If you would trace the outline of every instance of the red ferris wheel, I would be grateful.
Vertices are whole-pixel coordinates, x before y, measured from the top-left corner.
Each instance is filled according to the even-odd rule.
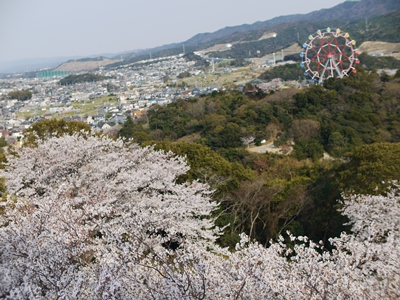
[[[310,76],[313,82],[322,83],[325,79],[333,77],[342,78],[348,75],[352,72],[356,73],[355,64],[360,63],[356,56],[358,54],[358,50],[354,48],[356,43],[356,40],[350,40],[348,33],[342,33],[340,29],[332,30],[328,28],[324,31],[319,30],[314,34],[309,36],[309,41],[303,44],[304,51],[299,54],[302,59],[301,66],[306,69],[304,75]]]

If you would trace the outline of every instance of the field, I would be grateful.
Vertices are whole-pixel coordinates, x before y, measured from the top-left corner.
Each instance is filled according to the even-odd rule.
[[[97,69],[100,67],[103,67],[110,64],[120,61],[121,60],[112,60],[107,58],[103,58],[102,60],[74,61],[69,61],[62,64],[55,69],[56,70],[68,71],[73,72],[78,72],[89,71]]]
[[[184,82],[188,86],[193,87],[193,86],[197,87],[213,85],[214,86],[228,86],[232,84],[238,85],[239,84],[243,84],[256,78],[264,72],[265,72],[265,69],[255,69],[248,67],[238,69],[233,71],[229,73],[223,73],[218,71],[218,64],[215,73],[202,74],[198,76],[194,76],[181,79],[177,80],[177,85],[180,85]]]
[[[70,111],[53,113],[52,116],[53,118],[57,118],[59,119],[75,115],[87,116],[91,115],[92,116],[98,114],[100,108],[106,105],[111,106],[115,106],[119,104],[118,100],[117,100],[116,96],[112,96],[108,95],[109,96],[104,96],[100,98],[83,100],[71,103],[74,109]],[[24,112],[17,112],[17,118],[21,118],[25,119],[31,117],[35,115],[39,116],[43,116],[50,113],[50,107],[49,106],[38,109],[31,109]],[[56,106],[50,106],[55,108]]]

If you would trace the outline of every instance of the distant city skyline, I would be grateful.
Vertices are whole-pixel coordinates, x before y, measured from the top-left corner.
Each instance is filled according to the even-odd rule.
[[[320,9],[334,7],[345,0],[322,0],[318,1],[306,0],[286,0],[273,2],[264,0],[249,0],[245,2],[222,0],[217,1],[205,0],[199,1],[185,0],[171,0],[167,1],[155,0],[146,1],[130,0],[24,0],[0,0],[0,63],[26,59],[94,55],[104,53],[115,53],[150,48],[166,44],[182,42],[199,33],[216,31],[227,26],[234,26],[268,20],[278,16],[296,14],[303,14]]]

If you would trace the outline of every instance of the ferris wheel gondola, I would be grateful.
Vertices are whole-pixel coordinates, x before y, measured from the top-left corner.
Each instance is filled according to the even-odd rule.
[[[328,28],[324,31],[318,30],[315,34],[308,37],[308,41],[303,44],[303,51],[299,54],[303,61],[299,64],[305,68],[304,76],[310,76],[313,82],[322,83],[325,79],[333,77],[341,78],[348,76],[351,72],[356,73],[355,64],[359,63],[356,55],[358,51],[355,48],[356,40],[350,40],[349,33],[342,33],[340,29],[332,30]]]

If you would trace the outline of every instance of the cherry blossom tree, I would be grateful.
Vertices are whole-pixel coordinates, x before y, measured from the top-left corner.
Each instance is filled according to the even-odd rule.
[[[23,148],[17,157],[10,157],[4,174],[9,195],[1,219],[0,239],[1,271],[0,295],[15,298],[33,298],[43,295],[47,298],[59,296],[66,291],[75,295],[86,290],[94,291],[101,288],[100,295],[106,289],[104,285],[113,285],[107,291],[108,295],[122,289],[123,283],[107,279],[114,272],[128,275],[128,269],[135,269],[140,261],[164,251],[172,244],[198,242],[215,239],[212,222],[207,216],[216,207],[210,198],[211,193],[206,185],[197,182],[181,184],[174,183],[176,178],[188,170],[183,158],[174,156],[170,153],[158,152],[150,148],[141,148],[136,145],[125,147],[122,141],[114,141],[106,137],[86,137],[66,135],[60,138],[53,138],[34,148]],[[89,278],[96,278],[96,286]],[[90,286],[79,288],[84,282]]]
[[[239,298],[236,294],[246,299],[398,299],[400,295],[400,276],[398,271],[400,267],[400,249],[399,244],[400,216],[400,198],[398,189],[392,191],[386,196],[350,196],[346,198],[343,211],[353,222],[353,234],[343,234],[339,237],[329,240],[336,248],[332,251],[327,251],[322,243],[315,243],[306,237],[296,237],[289,235],[294,247],[288,247],[281,236],[277,241],[267,248],[257,243],[252,243],[247,236],[242,236],[242,241],[237,247],[237,251],[229,255],[229,259],[223,263],[226,281],[219,284],[232,290],[231,298]]]
[[[33,149],[27,148],[20,150],[17,157],[9,157],[5,170],[0,174],[6,178],[7,201],[0,203],[0,298],[17,299],[227,299],[398,299],[400,295],[400,256],[399,237],[400,198],[398,189],[393,189],[385,196],[347,196],[342,211],[353,223],[353,232],[330,240],[335,249],[329,252],[322,244],[311,241],[306,237],[295,237],[289,234],[290,247],[282,236],[267,247],[253,242],[245,234],[233,252],[220,248],[214,244],[219,231],[208,216],[216,207],[208,186],[197,182],[177,184],[175,179],[188,170],[183,158],[135,145],[126,146],[121,142],[102,137],[72,135],[49,139]]]

